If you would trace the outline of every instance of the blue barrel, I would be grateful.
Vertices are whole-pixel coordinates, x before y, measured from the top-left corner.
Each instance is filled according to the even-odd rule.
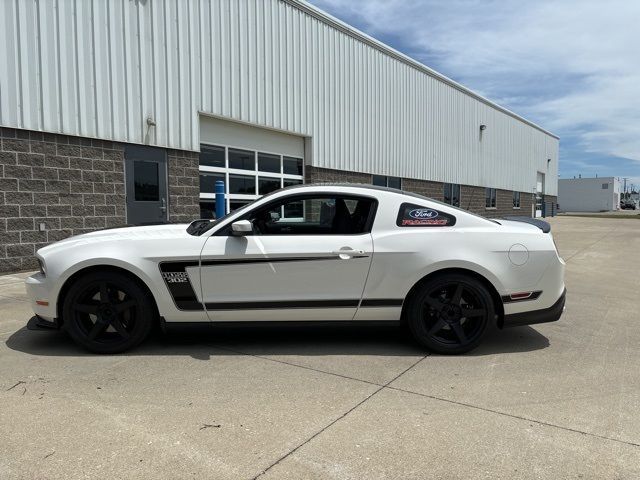
[[[215,183],[215,189],[216,211],[216,218],[222,218],[226,213],[225,189],[225,185],[223,181],[217,180]]]

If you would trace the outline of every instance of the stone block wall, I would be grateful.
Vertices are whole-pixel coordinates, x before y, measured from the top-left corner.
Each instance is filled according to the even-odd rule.
[[[106,228],[126,225],[126,210],[124,156],[125,144],[115,142],[14,129],[0,128],[0,272],[9,272],[36,268],[35,251],[43,246],[70,236]],[[168,150],[169,191],[168,206],[170,222],[189,222],[199,217],[198,153]]]
[[[193,152],[169,149],[168,152],[168,159],[169,221],[173,223],[188,223],[196,219],[200,218],[199,197],[200,192],[199,177],[199,152]]]
[[[43,246],[70,236],[104,228],[125,224],[125,210],[123,145],[111,142],[70,136],[1,128],[0,136],[0,272],[31,269],[37,266],[34,256],[35,251]]]

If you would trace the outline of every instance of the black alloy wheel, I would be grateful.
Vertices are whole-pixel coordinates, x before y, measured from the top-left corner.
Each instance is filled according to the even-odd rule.
[[[90,351],[97,353],[118,353],[133,347],[145,339],[150,331],[156,314],[149,296],[139,284],[127,276],[114,272],[108,271],[103,273],[95,272],[79,278],[70,288],[65,298],[63,308],[63,324],[65,329],[75,341]]]
[[[459,274],[445,274],[424,283],[410,300],[407,313],[409,326],[416,340],[433,352],[444,354],[456,354],[468,352],[479,344],[489,325],[495,318],[495,310],[492,298],[486,287],[479,281],[472,277]]]

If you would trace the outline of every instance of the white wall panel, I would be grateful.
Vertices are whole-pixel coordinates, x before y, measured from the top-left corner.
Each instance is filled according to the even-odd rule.
[[[536,170],[546,174],[549,194],[556,194],[558,140],[549,133],[475,95],[425,67],[298,0],[4,0],[0,4],[0,125],[191,150],[199,150],[199,111],[312,138],[306,157],[314,166],[529,191],[535,187]],[[153,117],[157,127],[147,127],[146,117]],[[479,124],[488,125],[480,138]]]

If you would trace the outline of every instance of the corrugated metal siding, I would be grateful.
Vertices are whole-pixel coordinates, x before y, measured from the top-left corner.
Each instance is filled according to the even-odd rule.
[[[0,117],[0,125],[193,150],[199,150],[198,111],[312,137],[312,150],[306,157],[314,166],[529,191],[535,187],[536,169],[546,174],[548,194],[556,194],[558,139],[470,95],[375,45],[348,29],[327,23],[327,19],[292,0],[5,0],[0,5]],[[158,126],[149,129],[145,121],[150,115]],[[479,124],[488,125],[481,139]]]

